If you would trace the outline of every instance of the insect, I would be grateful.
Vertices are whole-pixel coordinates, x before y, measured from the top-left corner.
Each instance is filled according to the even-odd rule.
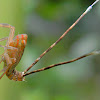
[[[2,55],[0,63],[3,62],[4,62],[4,66],[2,70],[0,71],[4,73],[0,76],[0,80],[6,73],[6,76],[11,80],[19,81],[23,81],[25,80],[25,76],[38,72],[46,70],[54,67],[57,66],[70,63],[74,62],[85,57],[92,55],[96,55],[100,54],[100,51],[94,51],[92,52],[79,57],[65,62],[62,62],[55,64],[39,69],[29,72],[28,72],[42,57],[53,48],[56,44],[60,42],[67,33],[82,19],[92,8],[99,0],[96,0],[93,4],[89,6],[83,14],[71,25],[59,39],[54,43],[45,51],[28,67],[25,71],[21,72],[17,71],[15,68],[19,62],[22,56],[27,42],[27,38],[28,38],[27,34],[21,34],[14,37],[15,28],[12,26],[8,24],[0,24],[0,27],[10,28],[10,32],[9,37],[0,39],[0,41],[8,40],[7,41],[7,42],[5,46],[0,45],[0,46],[4,48],[4,53]]]

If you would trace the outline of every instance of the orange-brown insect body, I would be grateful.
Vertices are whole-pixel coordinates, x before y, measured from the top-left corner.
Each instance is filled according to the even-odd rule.
[[[4,56],[6,52],[6,55],[7,53],[12,63],[7,65],[7,62],[4,57],[3,55],[2,58],[4,63],[4,68],[9,67],[7,71],[6,70],[6,75],[9,79],[17,81],[23,81],[24,80],[23,76],[23,72],[19,72],[16,70],[15,69],[15,68],[19,62],[23,54],[25,46],[26,46],[27,39],[27,35],[25,34],[20,34],[22,35],[17,35],[13,40],[13,41],[9,43],[9,46],[14,47],[14,48],[9,49],[11,48],[7,48],[5,53],[3,54]]]

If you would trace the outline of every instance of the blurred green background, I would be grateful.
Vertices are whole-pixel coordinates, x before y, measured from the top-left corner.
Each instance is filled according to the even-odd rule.
[[[54,42],[58,39],[71,24],[85,11],[88,6],[94,2],[94,0],[0,0],[0,23],[7,23],[15,27],[16,30],[15,35],[24,33],[28,34],[28,39],[26,48],[23,56],[20,62],[17,67],[17,70],[22,71],[32,64],[36,58]],[[34,74],[26,77],[26,82],[17,82],[9,80],[5,75],[0,81],[0,100],[100,100],[100,56],[92,56],[73,63],[56,67],[49,70]],[[78,24],[74,29],[70,31],[64,39],[46,55],[31,69],[31,71],[39,68],[48,66],[48,65],[60,62],[69,60],[94,50],[100,49],[99,39],[100,35],[100,27],[99,29],[100,23],[100,3],[98,3]],[[9,36],[9,29],[0,28],[0,38]],[[0,53],[3,54],[3,48],[0,48]],[[3,63],[1,63],[0,70],[3,66]],[[5,42],[1,42],[1,44],[5,44]]]

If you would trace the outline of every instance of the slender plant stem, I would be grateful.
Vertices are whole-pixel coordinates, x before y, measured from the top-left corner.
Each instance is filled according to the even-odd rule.
[[[93,4],[89,6],[83,14],[71,25],[63,34],[59,39],[55,42],[45,51],[31,64],[24,72],[25,73],[32,68],[44,55],[48,52],[56,45],[60,42],[69,31],[81,20],[92,8],[99,0],[96,0]],[[25,76],[27,74],[23,75]]]
[[[25,74],[22,76],[25,76],[38,72],[46,70],[57,66],[66,64],[74,62],[83,58],[87,57],[91,55],[96,55],[100,54],[100,51],[95,51],[84,55],[71,60],[65,62],[61,62],[56,64],[53,64],[49,66],[39,69],[33,71]]]

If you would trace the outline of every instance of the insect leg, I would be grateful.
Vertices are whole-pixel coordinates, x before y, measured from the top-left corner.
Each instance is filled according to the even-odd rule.
[[[71,60],[64,62],[62,62],[48,66],[40,69],[35,70],[31,72],[24,74],[23,77],[24,77],[31,74],[42,71],[52,68],[57,66],[66,64],[71,63],[86,57],[92,55],[99,55],[100,53],[100,51],[94,51],[90,53],[84,55]]]
[[[15,27],[12,26],[8,24],[0,23],[0,27],[10,28],[10,32],[6,46],[10,45],[9,44],[13,39],[15,31]]]
[[[92,8],[99,0],[96,0],[93,4],[89,6],[83,14],[71,25],[63,34],[58,40],[54,43],[45,51],[31,64],[24,72],[25,73],[33,67],[44,55],[52,49],[55,45],[59,43],[70,30],[83,18]]]
[[[13,49],[18,50],[18,48],[10,46],[6,46],[0,45],[0,47],[2,47],[6,49]]]
[[[7,64],[5,65],[3,69],[4,71],[2,75],[0,76],[0,80],[4,75],[7,71],[8,71],[12,64],[11,58],[10,58],[8,54],[5,53],[4,56],[4,58]],[[1,71],[2,73],[2,70]]]
[[[8,40],[8,37],[4,37],[6,38],[1,38],[0,41]]]

